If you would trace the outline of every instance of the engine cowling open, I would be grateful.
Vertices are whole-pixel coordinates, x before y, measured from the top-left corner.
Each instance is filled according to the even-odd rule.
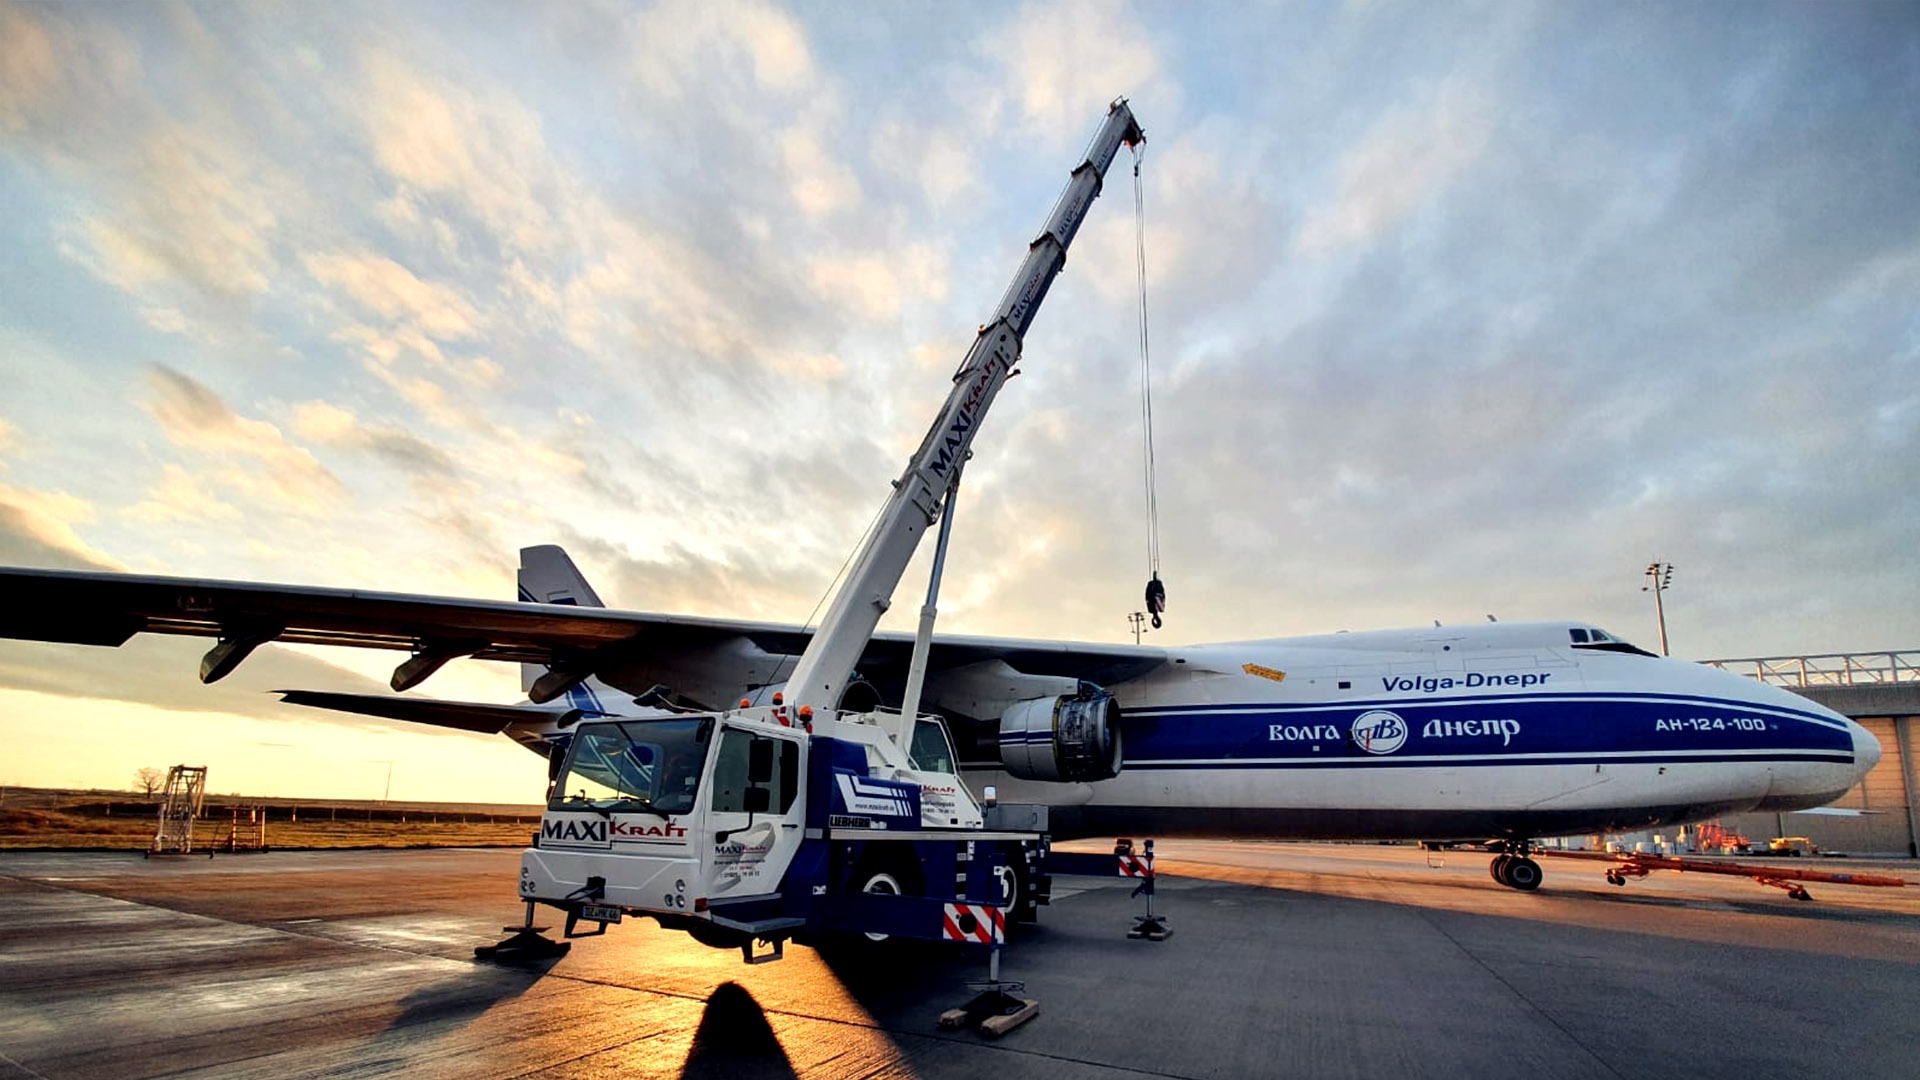
[[[1015,777],[1040,781],[1084,782],[1108,779],[1120,774],[1123,762],[1119,706],[1110,693],[1097,688],[1087,688],[1074,695],[1036,698],[1016,702],[1001,715],[998,744],[1002,764]]]

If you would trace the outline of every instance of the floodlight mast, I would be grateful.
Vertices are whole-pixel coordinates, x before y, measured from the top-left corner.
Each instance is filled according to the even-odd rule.
[[[923,534],[938,521],[982,420],[1020,359],[1025,334],[1062,265],[1067,251],[1121,146],[1144,143],[1144,135],[1124,98],[1115,101],[1000,303],[954,375],[952,391],[922,443],[910,459],[865,544],[788,681],[785,697],[790,704],[834,709]]]

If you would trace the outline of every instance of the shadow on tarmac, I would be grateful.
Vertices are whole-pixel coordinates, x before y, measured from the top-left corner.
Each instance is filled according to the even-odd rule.
[[[680,1075],[685,1080],[792,1080],[798,1076],[756,998],[736,982],[728,981],[717,987],[709,997]]]
[[[386,1030],[396,1031],[416,1024],[442,1022],[457,1026],[471,1022],[499,1004],[517,998],[535,986],[559,958],[548,958],[543,960],[506,965],[476,962],[473,968],[453,978],[421,988],[401,999],[401,1012],[394,1017]]]

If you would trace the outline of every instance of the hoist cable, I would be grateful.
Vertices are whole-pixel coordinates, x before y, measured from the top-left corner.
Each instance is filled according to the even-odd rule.
[[[1165,590],[1159,579],[1160,553],[1151,381],[1150,347],[1145,246],[1144,191],[1141,169],[1144,147],[1136,142],[1132,148],[1134,159],[1133,171],[1138,293],[1139,301],[1139,339],[1142,425],[1144,442],[1143,473],[1148,530],[1148,559],[1149,579],[1144,598],[1155,629],[1162,626],[1161,614],[1165,604]]]

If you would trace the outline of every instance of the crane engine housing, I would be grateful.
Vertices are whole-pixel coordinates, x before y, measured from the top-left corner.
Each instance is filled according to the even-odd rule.
[[[1001,761],[1011,775],[1024,779],[1076,783],[1109,779],[1118,775],[1122,767],[1121,709],[1109,692],[1085,683],[1077,694],[1026,699],[1012,704],[1000,718],[998,744]]]

